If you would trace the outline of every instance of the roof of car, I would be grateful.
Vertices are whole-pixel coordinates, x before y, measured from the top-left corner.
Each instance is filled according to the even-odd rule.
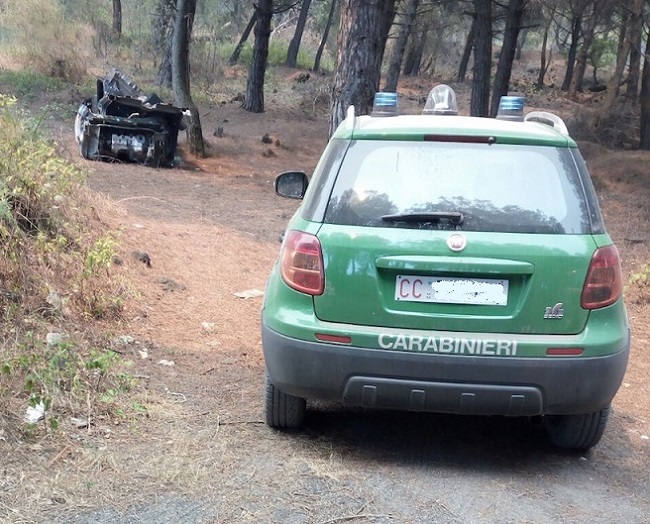
[[[487,143],[555,146],[556,147],[577,147],[575,141],[570,137],[560,132],[553,127],[542,123],[529,121],[525,122],[463,116],[435,115],[402,115],[382,117],[362,116],[345,120],[336,131],[333,137],[337,139],[372,140],[425,140],[425,137],[458,137],[459,142],[463,141],[461,137],[483,137],[491,140]]]

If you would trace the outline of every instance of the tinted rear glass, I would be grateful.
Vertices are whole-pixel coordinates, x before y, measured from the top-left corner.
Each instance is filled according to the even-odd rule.
[[[538,146],[421,142],[379,141],[356,141],[351,144],[340,169],[325,216],[325,223],[378,227],[454,229],[469,231],[575,234],[590,234],[590,219],[580,175],[568,149]],[[463,218],[460,226],[446,219],[386,220],[381,216],[420,213],[461,213]]]

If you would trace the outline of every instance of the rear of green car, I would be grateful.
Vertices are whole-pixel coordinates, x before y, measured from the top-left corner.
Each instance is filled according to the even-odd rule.
[[[263,346],[267,370],[266,417],[271,426],[290,427],[301,425],[307,399],[338,401],[365,407],[480,415],[545,416],[550,440],[563,447],[586,449],[596,444],[603,433],[612,400],[621,383],[628,357],[629,337],[618,254],[604,228],[590,177],[573,140],[550,126],[529,122],[511,122],[463,117],[415,116],[390,118],[361,117],[343,124],[328,145],[304,196],[303,204],[288,226],[278,261],[269,279],[263,313]]]

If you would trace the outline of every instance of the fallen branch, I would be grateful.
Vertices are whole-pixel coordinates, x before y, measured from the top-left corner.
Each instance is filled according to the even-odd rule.
[[[265,422],[260,420],[251,420],[249,421],[225,421],[227,422],[218,421],[218,426],[227,425],[233,425],[254,424],[265,424]]]
[[[123,202],[131,200],[146,199],[150,199],[158,201],[164,203],[169,203],[169,202],[156,197],[148,196],[136,196],[132,197],[128,197],[117,200],[117,202]]]
[[[331,524],[339,522],[351,521],[357,519],[365,518],[370,519],[374,519],[385,518],[392,519],[393,517],[392,515],[384,514],[355,514],[357,515],[352,515],[334,518],[326,521],[320,524]]]

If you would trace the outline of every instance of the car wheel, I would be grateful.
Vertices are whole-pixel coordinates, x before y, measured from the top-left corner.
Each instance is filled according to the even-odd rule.
[[[603,435],[611,408],[609,406],[595,413],[576,415],[554,415],[545,417],[546,429],[547,434],[551,442],[558,447],[567,448],[578,450],[588,450],[597,444]]]
[[[296,428],[302,425],[305,417],[306,407],[306,399],[286,394],[276,388],[267,375],[266,377],[264,401],[265,416],[265,420],[268,426],[285,429],[290,428]]]

